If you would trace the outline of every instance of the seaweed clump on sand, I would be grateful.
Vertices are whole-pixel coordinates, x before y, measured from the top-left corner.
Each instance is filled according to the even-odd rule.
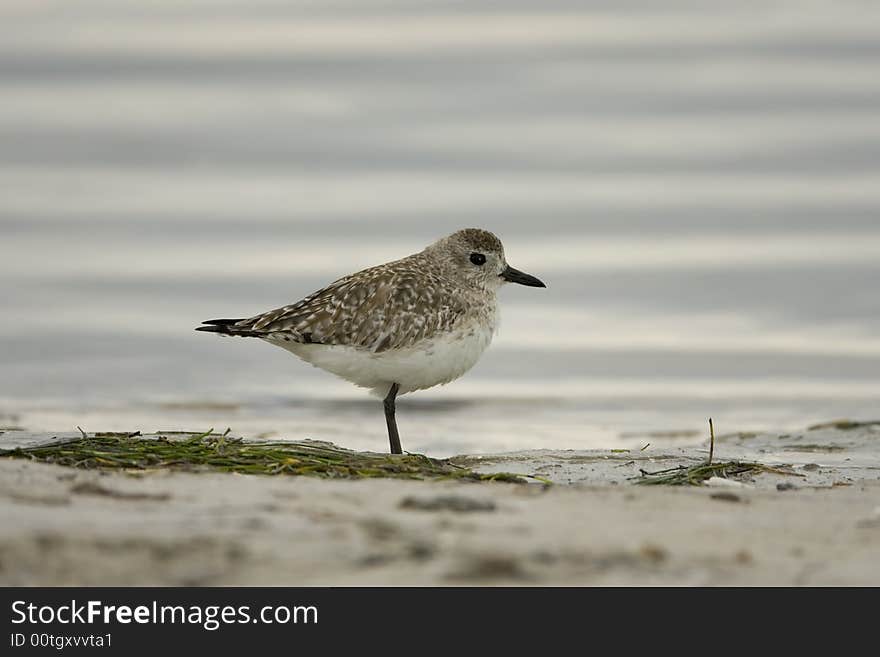
[[[826,429],[835,429],[845,431],[862,428],[880,426],[880,420],[862,421],[856,421],[841,419],[819,424],[816,424],[808,427],[807,431],[812,431]]]
[[[763,473],[771,473],[785,475],[803,476],[788,470],[777,468],[754,462],[744,461],[731,461],[713,462],[715,440],[714,423],[710,417],[709,421],[710,435],[710,449],[707,461],[689,466],[683,465],[653,472],[642,470],[639,477],[634,477],[634,483],[638,485],[685,485],[698,486],[712,478],[734,479],[738,476]]]
[[[127,471],[172,470],[192,472],[213,471],[267,475],[299,475],[329,478],[380,478],[488,481],[526,483],[525,477],[506,473],[480,474],[441,459],[434,459],[418,454],[392,455],[351,451],[326,443],[312,441],[294,442],[248,442],[211,431],[199,434],[179,434],[168,432],[145,437],[138,433],[98,433],[47,445],[0,451],[0,457],[21,458],[78,468]]]
[[[741,475],[768,473],[801,476],[789,471],[764,465],[759,463],[743,461],[727,461],[723,462],[711,463],[704,462],[690,466],[681,466],[653,472],[641,471],[641,475],[634,480],[636,485],[699,485],[711,478],[716,477],[728,479],[733,479]]]

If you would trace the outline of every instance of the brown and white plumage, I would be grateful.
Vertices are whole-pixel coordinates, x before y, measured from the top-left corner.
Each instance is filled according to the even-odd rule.
[[[442,332],[451,330],[456,324],[467,320],[469,309],[468,301],[479,301],[477,293],[457,294],[455,287],[450,281],[436,274],[418,272],[418,259],[410,258],[372,268],[344,277],[298,302],[237,322],[229,328],[268,338],[273,337],[308,344],[341,345],[363,348],[375,353],[411,346]]]
[[[245,319],[210,320],[196,330],[243,337],[256,337],[286,349],[310,363],[383,396],[422,389],[455,380],[474,365],[490,342],[497,325],[496,290],[506,281],[543,287],[541,281],[507,266],[501,242],[491,233],[478,229],[464,229],[438,241],[416,254],[346,276],[295,303]]]

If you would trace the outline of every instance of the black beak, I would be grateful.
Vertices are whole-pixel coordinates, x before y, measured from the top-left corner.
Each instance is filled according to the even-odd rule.
[[[505,281],[520,284],[525,286],[546,288],[546,285],[542,281],[535,277],[513,268],[508,265],[500,275]]]

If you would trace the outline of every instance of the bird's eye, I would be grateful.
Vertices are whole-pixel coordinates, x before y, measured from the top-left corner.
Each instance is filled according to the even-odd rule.
[[[470,261],[475,265],[481,266],[486,263],[486,258],[484,254],[478,253],[472,253],[470,256]]]

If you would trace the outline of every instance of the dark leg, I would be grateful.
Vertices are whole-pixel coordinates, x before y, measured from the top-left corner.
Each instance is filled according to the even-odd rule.
[[[395,416],[395,402],[397,394],[399,390],[399,386],[396,382],[392,386],[388,394],[384,400],[384,408],[390,443],[390,450],[392,454],[403,454],[399,437]]]

